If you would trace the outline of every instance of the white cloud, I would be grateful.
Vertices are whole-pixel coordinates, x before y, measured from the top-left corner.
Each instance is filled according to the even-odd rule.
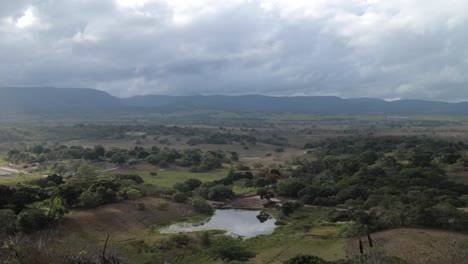
[[[106,90],[113,94],[125,96],[150,93],[191,94],[234,94],[257,93],[277,95],[339,95],[345,97],[416,98],[451,100],[468,99],[467,77],[468,65],[468,1],[462,0],[371,0],[316,0],[312,1],[286,0],[75,0],[60,1],[19,0],[0,2],[0,57],[0,85],[51,85],[69,87],[87,86]]]
[[[33,12],[33,9],[31,8],[27,8],[29,9],[26,9],[23,15],[17,19],[15,25],[19,28],[26,28],[33,25],[37,22],[37,19]]]

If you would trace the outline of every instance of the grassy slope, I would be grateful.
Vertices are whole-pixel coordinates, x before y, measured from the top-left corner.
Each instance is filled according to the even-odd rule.
[[[250,239],[249,242],[258,254],[252,261],[252,263],[281,263],[286,260],[299,254],[309,254],[316,255],[329,260],[338,259],[344,257],[344,253],[343,246],[346,240],[338,237],[338,227],[320,226],[314,227],[322,220],[324,216],[330,210],[319,208],[303,208],[289,217],[285,217],[279,218],[283,221],[287,221],[288,225],[277,228],[273,234],[269,236],[262,236]]]

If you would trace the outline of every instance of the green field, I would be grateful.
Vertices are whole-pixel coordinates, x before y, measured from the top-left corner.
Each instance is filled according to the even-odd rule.
[[[172,187],[176,183],[181,183],[188,179],[193,178],[198,179],[203,182],[218,180],[224,178],[229,171],[225,169],[221,169],[208,172],[195,173],[184,170],[176,169],[178,170],[160,170],[154,171],[158,174],[156,176],[152,176],[150,171],[146,171],[135,169],[136,170],[130,169],[128,170],[120,170],[116,172],[121,173],[136,174],[142,177],[145,182],[148,183],[163,187]]]

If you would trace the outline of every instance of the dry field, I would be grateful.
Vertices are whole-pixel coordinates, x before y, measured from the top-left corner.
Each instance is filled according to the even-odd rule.
[[[65,216],[59,229],[66,230],[71,233],[75,232],[92,237],[103,238],[108,234],[115,239],[124,239],[130,237],[136,237],[148,231],[151,226],[166,223],[186,217],[190,217],[194,214],[189,205],[183,204],[169,203],[169,207],[164,210],[157,209],[155,205],[165,200],[153,197],[147,197],[132,201],[124,201],[114,204],[104,205],[94,209],[90,209],[73,212]],[[136,209],[136,203],[141,203],[145,204],[146,209],[141,211]]]
[[[467,250],[468,234],[458,233],[440,230],[409,228],[400,228],[379,232],[372,234],[375,247],[383,249],[385,253],[405,259],[408,263],[415,264],[458,264],[467,263],[468,254]],[[356,255],[358,250],[358,241],[355,238],[347,243],[345,247],[347,254]],[[363,238],[364,250],[368,250],[368,244],[366,238]]]

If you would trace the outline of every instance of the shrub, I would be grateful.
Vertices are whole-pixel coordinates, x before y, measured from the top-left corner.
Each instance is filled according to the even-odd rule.
[[[158,202],[156,205],[156,208],[159,210],[167,210],[169,206],[169,202],[165,201],[160,201],[162,202]]]
[[[316,256],[308,255],[298,255],[294,257],[285,262],[285,264],[327,264],[330,263]]]
[[[300,180],[295,178],[290,178],[292,179],[287,179],[278,181],[277,185],[278,191],[278,195],[283,196],[293,197],[297,197],[298,192],[301,190],[305,188],[305,184]]]
[[[132,200],[134,200],[138,198],[142,197],[142,195],[140,191],[140,190],[132,188],[127,191],[126,190],[126,195],[127,199]]]
[[[221,185],[217,185],[209,189],[208,198],[211,200],[222,201],[232,198],[234,195],[232,189],[226,186]]]
[[[103,199],[102,198],[97,192],[93,192],[89,190],[87,190],[80,195],[80,200],[83,206],[84,207],[89,208],[93,208],[98,206],[102,204],[103,203]]]
[[[16,230],[16,216],[12,210],[8,209],[4,209],[0,210],[0,224],[1,222],[0,229],[0,235],[5,234],[13,234]]]
[[[242,240],[229,237],[224,237],[218,240],[216,244],[212,246],[212,252],[216,258],[219,258],[226,262],[238,260],[236,261],[247,261],[251,258],[255,256],[255,253],[250,250],[245,244]]]
[[[287,201],[282,204],[281,209],[280,209],[282,213],[286,216],[287,216],[292,213],[299,208],[300,208],[301,204],[297,202],[291,202]]]
[[[45,214],[43,210],[37,209],[31,209],[21,212],[18,216],[18,225],[19,229],[25,233],[31,233],[34,231],[42,229],[48,226],[49,222],[50,222],[48,218]]]
[[[206,200],[200,198],[196,198],[192,200],[192,205],[195,211],[204,214],[209,214],[209,215],[213,213],[213,209],[208,203]]]
[[[175,193],[172,197],[172,200],[175,202],[179,203],[183,203],[187,201],[188,200],[188,196],[183,193],[179,192]]]
[[[191,191],[192,190],[188,184],[182,183],[175,183],[173,186],[173,188],[177,190],[182,193],[187,193]]]
[[[208,247],[212,244],[211,235],[208,231],[206,231],[201,233],[200,232],[199,236],[201,243],[203,246]]]
[[[190,239],[187,235],[183,234],[179,234],[177,235],[171,236],[170,240],[176,245],[176,247],[180,248],[186,246],[190,243]]]

